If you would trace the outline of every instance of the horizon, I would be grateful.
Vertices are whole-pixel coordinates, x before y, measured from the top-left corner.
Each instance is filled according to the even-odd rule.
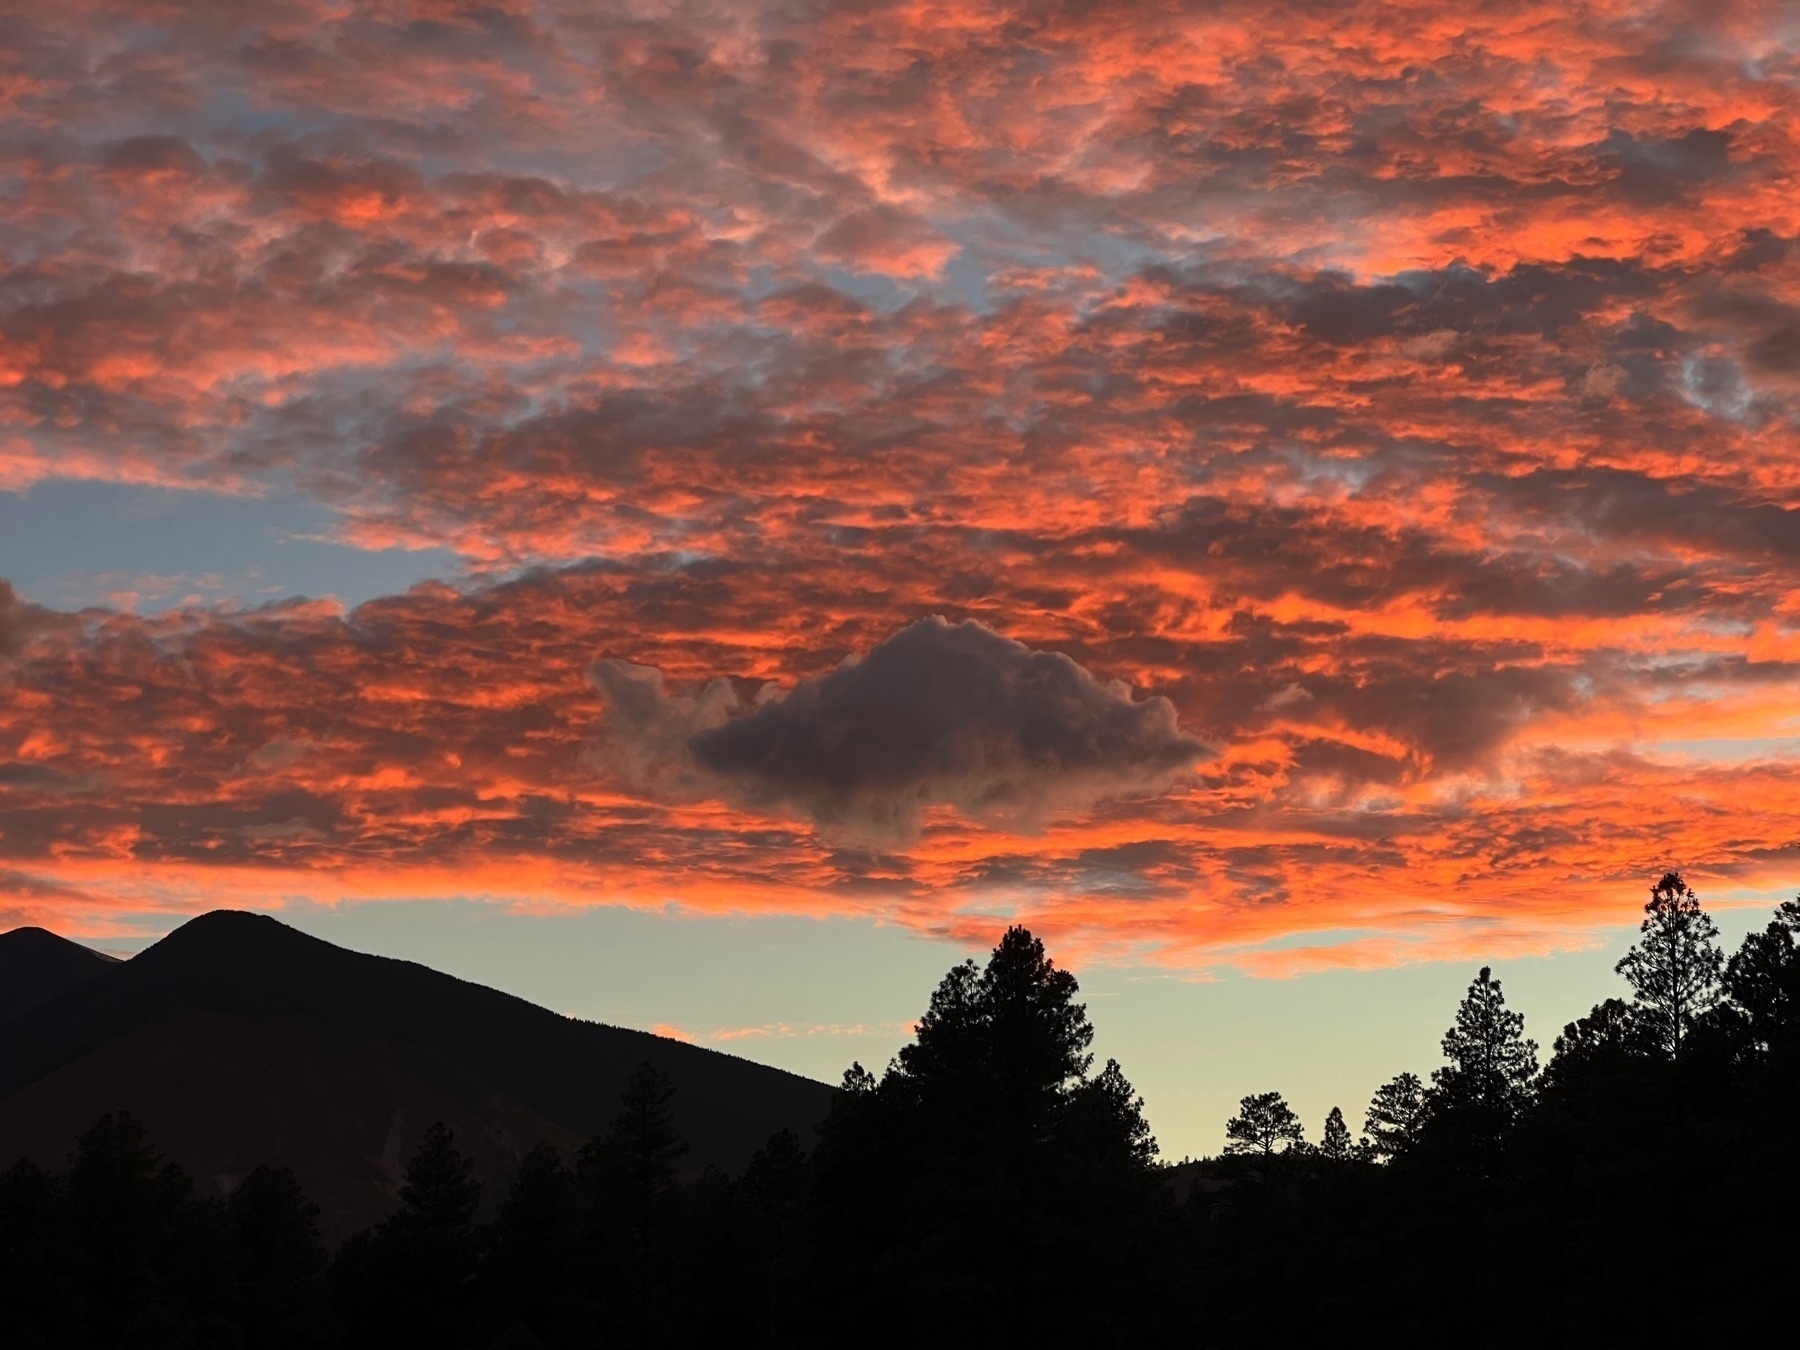
[[[1357,976],[1378,972],[1324,972],[1258,981],[1251,991],[1213,1006],[1238,1037],[1223,1045],[1209,1043],[1208,1023],[1199,1019],[1174,1036],[1155,1035],[1154,1024],[1169,1015],[1166,998],[1133,1000],[1129,970],[1074,971],[1095,1027],[1096,1062],[1137,1050],[1140,1062],[1132,1074],[1166,1162],[1219,1155],[1226,1143],[1225,1125],[1244,1095],[1277,1090],[1296,1108],[1309,1139],[1315,1139],[1330,1108],[1342,1108],[1355,1133],[1376,1087],[1400,1071],[1428,1074],[1440,1059],[1438,1043],[1473,972],[1467,964],[1444,962],[1412,969],[1404,987],[1374,1001],[1361,996]],[[887,1009],[912,1008],[885,1025],[821,1028],[770,1023],[684,1026],[656,1020],[653,1012],[687,949],[678,944],[635,942],[615,958],[610,973],[625,979],[596,991],[590,970],[568,968],[591,948],[530,936],[480,906],[463,905],[455,920],[490,926],[481,941],[447,939],[438,907],[426,906],[408,922],[388,905],[377,911],[225,911],[262,914],[347,950],[408,961],[521,998],[566,1017],[646,1031],[805,1076],[834,1087],[854,1059],[878,1074],[912,1035],[911,1022],[962,949],[908,942],[913,958],[904,968],[915,984],[896,977],[881,993]],[[1627,991],[1611,967],[1638,934],[1635,926],[1570,970],[1566,958],[1529,958],[1494,970],[1545,1055],[1558,1032],[1605,997]],[[768,1000],[766,978],[707,1003],[698,989],[675,989],[672,1002],[727,1007]],[[1715,912],[1727,951],[1768,920],[1762,909]],[[819,949],[790,937],[778,945],[784,988],[807,974],[801,962]],[[92,950],[129,959],[166,934],[129,946],[90,944]],[[1299,981],[1325,986],[1312,999],[1283,996],[1280,987]],[[1259,1067],[1272,1050],[1284,1072],[1275,1077]],[[1109,1026],[1123,996],[1129,1026]]]
[[[1490,964],[1541,1046],[1608,993],[1656,877],[1683,873],[1733,945],[1800,883],[1800,239],[1794,228],[1800,26],[1777,5],[1248,6],[629,5],[282,0],[216,8],[102,0],[14,16],[0,86],[0,921],[127,953],[208,908],[246,907],[351,948],[414,960],[552,1008],[672,1035],[822,1079],[888,1061],[944,971],[1022,923],[1081,981],[1102,1054],[1119,1058],[1169,1156],[1216,1151],[1240,1096],[1282,1090],[1315,1136],[1332,1105],[1354,1121],[1381,1081],[1429,1065],[1471,971]]]

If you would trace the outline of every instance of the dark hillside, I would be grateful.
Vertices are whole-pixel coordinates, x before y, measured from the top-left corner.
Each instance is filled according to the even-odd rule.
[[[36,1004],[94,978],[118,964],[117,960],[33,926],[0,933],[0,1024]]]
[[[320,1229],[333,1242],[382,1219],[394,1208],[407,1161],[434,1120],[449,1124],[495,1204],[524,1154],[541,1141],[552,1143],[571,1156],[582,1141],[434,1052],[317,1012],[245,1014],[179,1009],[154,1016],[0,1101],[0,1159],[26,1157],[48,1168],[63,1166],[75,1138],[103,1114],[127,1111],[142,1121],[156,1146],[213,1194],[227,1194],[260,1164],[291,1168],[308,1195],[321,1205]]]
[[[430,1050],[545,1119],[585,1138],[604,1129],[635,1066],[647,1059],[677,1084],[677,1124],[692,1146],[691,1162],[739,1170],[770,1134],[787,1127],[807,1138],[828,1109],[833,1089],[793,1074],[651,1034],[570,1019],[518,998],[407,962],[351,952],[296,931],[269,917],[219,910],[193,920],[128,962],[118,962],[97,978],[35,1004],[0,1027],[0,1099],[17,1092],[103,1044],[162,1014],[183,1009],[240,1014],[314,1012]]]

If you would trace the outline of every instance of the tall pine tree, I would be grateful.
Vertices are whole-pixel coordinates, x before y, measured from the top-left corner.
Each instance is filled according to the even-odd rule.
[[[482,1192],[471,1162],[455,1146],[455,1133],[441,1121],[429,1127],[410,1160],[400,1191],[400,1208],[372,1230],[358,1235],[340,1249],[334,1268],[336,1291],[350,1346],[425,1344],[448,1347],[474,1344],[478,1332],[472,1292],[479,1262],[474,1219]]]
[[[678,1163],[689,1149],[674,1123],[672,1106],[676,1089],[671,1079],[648,1061],[634,1071],[605,1135],[584,1148],[581,1165],[599,1202],[598,1228],[605,1265],[610,1266],[623,1296],[617,1309],[627,1342],[652,1345],[667,1338],[666,1297],[672,1259],[671,1240],[678,1194]]]
[[[1156,1149],[1137,1094],[1115,1062],[1090,1079],[1092,1030],[1073,974],[1057,967],[1029,931],[1017,926],[1006,931],[984,967],[968,961],[947,972],[918,1023],[915,1041],[902,1049],[878,1084],[854,1068],[821,1139],[818,1170],[820,1211],[846,1309],[857,1306],[871,1278],[893,1284],[911,1335],[972,1341],[1083,1337],[1088,1326],[1064,1296],[1071,1287],[1091,1288],[1096,1319],[1145,1268],[1133,1255],[1164,1194],[1150,1165]]]
[[[1682,1046],[1701,1016],[1717,1004],[1721,983],[1722,956],[1717,945],[1717,929],[1679,873],[1669,871],[1652,888],[1638,942],[1614,968],[1634,989],[1633,1009],[1662,1053],[1672,1060],[1679,1060]]]
[[[1448,1064],[1434,1072],[1430,1097],[1431,1123],[1443,1139],[1477,1146],[1492,1158],[1532,1099],[1538,1070],[1537,1045],[1523,1035],[1524,1015],[1507,1009],[1500,983],[1485,966],[1472,983],[1440,1045]]]

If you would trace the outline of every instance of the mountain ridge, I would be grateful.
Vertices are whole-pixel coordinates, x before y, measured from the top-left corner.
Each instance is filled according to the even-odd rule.
[[[54,1074],[78,1075],[84,1058],[157,1019],[184,1011],[239,1017],[318,1014],[387,1041],[418,1047],[572,1136],[589,1138],[606,1128],[632,1070],[647,1060],[675,1081],[675,1122],[690,1145],[692,1163],[739,1171],[772,1133],[789,1128],[806,1140],[829,1107],[832,1087],[770,1066],[641,1031],[566,1017],[518,997],[411,962],[350,951],[292,928],[269,916],[222,909],[197,917],[135,956],[33,1003],[0,1022],[0,1105]]]

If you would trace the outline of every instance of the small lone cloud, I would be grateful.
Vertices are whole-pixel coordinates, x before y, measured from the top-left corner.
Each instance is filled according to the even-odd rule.
[[[808,679],[744,712],[729,684],[717,679],[691,698],[669,695],[657,671],[610,661],[595,664],[592,674],[609,707],[608,735],[595,754],[638,786],[729,797],[752,806],[798,808],[823,827],[862,840],[896,840],[914,835],[924,809],[948,805],[972,820],[1032,829],[1052,811],[1079,809],[1106,798],[1160,790],[1209,749],[1181,730],[1173,705],[1161,696],[1138,701],[1123,683],[1104,684],[1065,654],[1032,650],[972,620],[956,625],[936,616],[911,625],[824,676]]]
[[[1309,704],[1315,701],[1313,695],[1299,683],[1293,682],[1278,689],[1265,700],[1261,706],[1265,711],[1279,711]]]

